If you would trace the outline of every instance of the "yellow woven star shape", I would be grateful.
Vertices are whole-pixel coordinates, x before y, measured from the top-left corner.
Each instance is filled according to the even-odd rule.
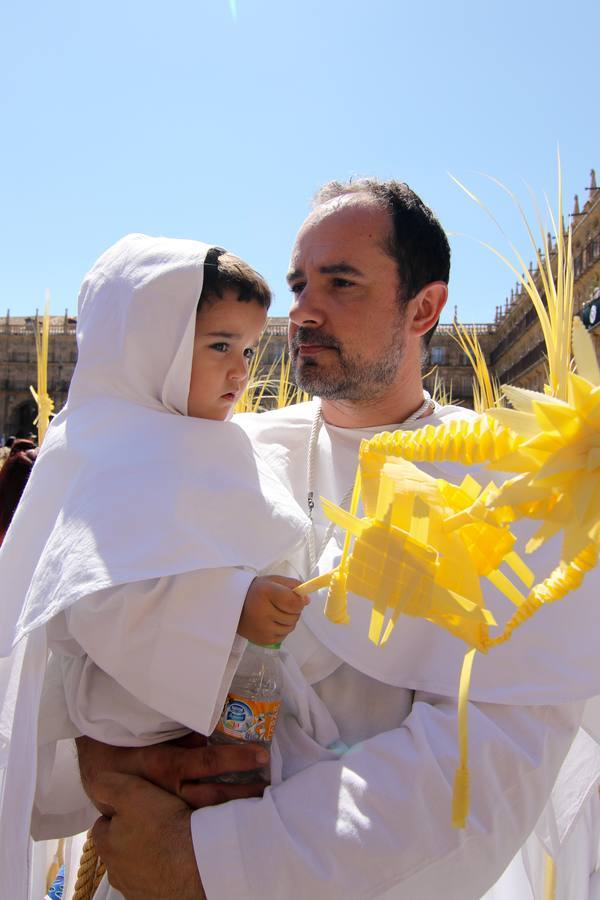
[[[505,562],[529,588],[534,576],[514,551],[515,539],[508,527],[471,519],[462,515],[481,493],[481,487],[468,475],[459,487],[441,479],[435,479],[403,460],[395,460],[386,464],[381,471],[378,496],[373,515],[360,518],[323,499],[323,508],[327,516],[355,539],[351,550],[348,542],[338,568],[319,579],[320,584],[330,584],[325,613],[335,623],[347,622],[347,592],[359,595],[373,603],[369,636],[374,643],[385,644],[401,614],[427,619],[485,653],[489,643],[489,626],[496,624],[491,612],[485,608],[480,579],[486,577],[515,605],[520,606],[527,598],[500,568]],[[316,590],[316,583],[304,585],[304,590]],[[391,614],[386,624],[388,609]]]
[[[503,388],[514,409],[499,409],[488,412],[492,417],[522,439],[513,454],[497,460],[496,466],[521,473],[504,484],[487,505],[494,509],[511,508],[515,517],[523,514],[542,519],[542,525],[526,549],[531,552],[558,531],[563,530],[562,560],[567,562],[575,558],[591,542],[600,549],[600,370],[591,342],[580,320],[576,319],[573,325],[573,349],[578,372],[568,374],[568,396],[566,400],[512,387]]]

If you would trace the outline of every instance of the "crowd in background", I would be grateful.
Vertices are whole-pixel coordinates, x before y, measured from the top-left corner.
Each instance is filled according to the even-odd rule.
[[[38,453],[38,449],[32,435],[26,438],[10,436],[0,450],[0,546],[2,543],[27,482]]]

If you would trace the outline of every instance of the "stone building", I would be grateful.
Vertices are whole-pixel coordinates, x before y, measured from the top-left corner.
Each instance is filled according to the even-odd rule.
[[[538,390],[542,388],[546,378],[545,347],[540,323],[529,298],[521,286],[517,285],[505,302],[504,308],[498,307],[496,312],[494,344],[489,357],[489,363],[500,382]],[[589,318],[585,312],[592,300],[594,292],[600,285],[600,190],[597,186],[595,171],[591,170],[588,189],[589,197],[582,209],[576,194],[571,215],[574,274],[574,313],[582,318],[589,328]],[[556,249],[549,234],[547,243],[551,249],[551,263],[555,260]],[[600,333],[594,336],[597,353],[600,357]],[[535,281],[539,284],[539,273],[530,264],[530,269]]]
[[[592,170],[590,179],[589,198],[580,211],[579,202],[575,197],[573,243],[575,286],[575,301],[577,311],[581,311],[582,320],[594,339],[596,354],[600,360],[600,191],[597,185],[596,173]]]
[[[502,306],[497,307],[494,321],[468,326],[475,330],[491,372],[499,381],[539,390],[545,382],[545,350],[539,321],[530,300],[518,284]],[[34,432],[35,404],[28,388],[37,382],[35,340],[36,316],[16,318],[7,314],[0,322],[0,436]],[[600,360],[600,190],[592,169],[586,202],[581,206],[576,195],[571,215],[574,265],[574,293],[575,313],[579,315],[595,341],[597,355]],[[440,324],[424,356],[425,386],[451,402],[472,406],[472,371],[466,357],[453,337],[454,327]],[[64,404],[76,358],[75,319],[64,317],[52,317],[49,349],[48,388],[57,412]],[[266,330],[267,343],[261,361],[264,372],[286,349],[287,317],[271,317]],[[534,279],[539,280],[539,274],[530,266]],[[549,241],[551,255],[555,254],[555,245]]]
[[[35,329],[42,326],[37,315],[29,317],[12,317],[8,313],[0,322],[0,435],[26,435],[35,431],[36,406],[29,387],[37,387],[37,365],[35,341]],[[54,401],[56,411],[60,410],[65,403],[77,353],[75,337],[76,322],[65,313],[64,317],[51,317],[48,364],[48,393]]]
[[[41,328],[41,316],[13,317],[8,314],[0,320],[0,439],[13,435],[24,436],[37,431],[33,423],[36,416],[36,406],[30,390],[30,386],[37,387],[37,362],[35,342],[35,328]],[[55,405],[55,412],[60,411],[66,401],[70,382],[77,356],[76,335],[76,320],[66,314],[61,317],[51,317],[49,345],[48,374],[48,392]],[[262,365],[265,370],[280,357],[287,344],[287,317],[271,317],[266,332],[268,339],[262,359]]]
[[[261,358],[261,369],[266,372],[271,365],[279,360],[284,352],[287,352],[287,339],[288,321],[287,317],[269,317],[265,334],[263,338],[264,348]]]
[[[423,367],[425,388],[442,403],[452,403],[473,407],[473,370],[467,357],[455,339],[456,330],[452,324],[439,324],[425,353]],[[474,330],[483,352],[487,360],[492,350],[495,332],[494,324],[466,324],[470,332]]]
[[[589,302],[584,304],[582,312],[582,319],[587,329],[591,334],[594,341],[597,356],[600,360],[600,287],[596,287],[593,291]]]
[[[539,319],[528,296],[521,285],[516,284],[503,306],[497,306],[494,323],[474,326],[490,370],[500,384],[507,383],[535,390],[541,390],[546,380],[545,346]],[[582,208],[576,195],[571,215],[574,274],[574,313],[580,316],[593,337],[597,355],[600,360],[600,191],[593,169],[587,189],[589,196]],[[452,339],[453,326],[439,326],[426,358],[425,371],[431,371],[425,382],[430,391],[434,384],[436,365],[438,380],[446,396],[467,405],[472,403],[472,375],[469,368],[465,368],[463,355]],[[556,245],[548,234],[548,242],[552,264],[556,257]],[[538,286],[540,281],[539,271],[531,263],[529,270]]]

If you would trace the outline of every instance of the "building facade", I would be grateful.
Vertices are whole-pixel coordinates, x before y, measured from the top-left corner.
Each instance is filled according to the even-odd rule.
[[[494,322],[468,326],[474,329],[491,372],[500,382],[540,390],[546,380],[545,350],[540,323],[530,300],[521,286],[517,284],[503,305],[497,307]],[[35,404],[30,389],[37,382],[36,365],[35,330],[41,325],[38,316],[15,318],[8,313],[0,322],[0,439],[12,434],[25,435],[34,432]],[[587,189],[588,197],[582,207],[576,195],[571,215],[574,269],[574,313],[580,316],[594,340],[597,355],[600,360],[600,189],[593,169]],[[439,398],[446,401],[471,406],[473,401],[473,372],[465,355],[454,338],[454,326],[440,325],[424,355],[425,386]],[[64,405],[77,354],[75,334],[76,321],[66,316],[51,318],[48,372],[48,390],[58,412]],[[287,317],[271,317],[266,328],[266,344],[261,361],[261,370],[265,372],[287,349]],[[549,236],[548,244],[552,262],[557,249]],[[539,282],[539,273],[530,265],[532,277]]]
[[[545,348],[540,321],[526,292],[518,282],[502,306],[497,306],[494,323],[471,326],[475,330],[491,373],[500,384],[510,384],[539,391],[547,381]],[[571,215],[574,287],[574,313],[580,317],[594,340],[596,355],[600,361],[600,191],[594,170],[592,170],[587,190],[588,198],[582,208],[576,195]],[[427,373],[426,383],[430,391],[434,385],[437,371],[437,387],[442,389],[442,394],[466,405],[472,405],[472,373],[469,367],[465,368],[463,355],[453,339],[454,326],[440,326],[432,341],[425,363]],[[556,245],[549,234],[547,239],[551,265],[555,271]],[[536,284],[540,284],[540,272],[531,263],[529,270]]]
[[[0,322],[0,436],[25,436],[35,432],[36,405],[30,390],[30,386],[37,387],[37,364],[35,338],[35,329],[41,327],[41,320],[38,316],[24,317],[12,317],[8,313]],[[55,405],[55,411],[60,410],[66,401],[69,385],[75,364],[77,352],[75,334],[76,322],[65,313],[65,317],[51,317],[50,329],[48,367],[48,392]]]
[[[496,313],[493,344],[489,358],[490,367],[500,383],[508,383],[534,390],[541,390],[546,380],[545,348],[540,322],[529,298],[521,285],[517,284],[505,302],[504,307],[498,307]],[[590,183],[587,189],[589,196],[582,209],[576,194],[571,216],[574,280],[574,313],[580,316],[592,334],[596,347],[597,354],[600,359],[600,332],[589,325],[589,317],[586,313],[600,284],[600,190],[597,185],[595,170],[590,172]],[[551,267],[555,270],[556,246],[548,234]],[[537,285],[540,281],[539,271],[530,264],[530,271]]]
[[[452,324],[439,324],[425,353],[423,367],[425,388],[443,404],[450,403],[473,407],[473,370],[468,359],[455,338],[456,331]],[[475,333],[487,360],[493,350],[495,334],[495,325],[478,323],[466,326],[470,331]]]

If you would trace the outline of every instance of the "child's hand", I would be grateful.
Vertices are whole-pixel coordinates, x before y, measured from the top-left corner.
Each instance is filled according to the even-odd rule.
[[[240,635],[257,644],[264,645],[279,643],[294,629],[303,609],[310,601],[308,597],[299,596],[292,589],[302,582],[281,576],[256,577],[251,584],[246,596],[237,631]]]

